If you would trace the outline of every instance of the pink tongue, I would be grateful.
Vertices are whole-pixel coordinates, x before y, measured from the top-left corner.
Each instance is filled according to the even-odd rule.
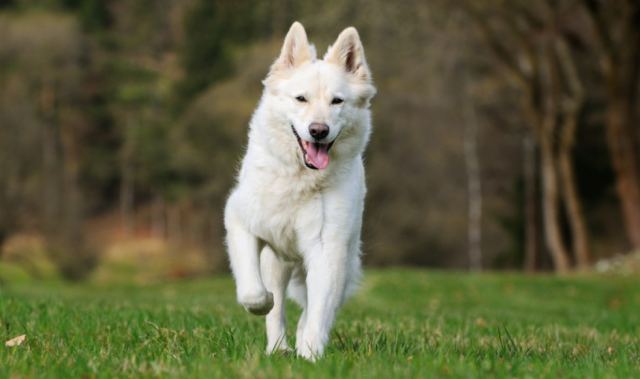
[[[329,165],[328,144],[321,144],[307,143],[306,150],[308,162],[310,163],[318,169],[324,169]]]

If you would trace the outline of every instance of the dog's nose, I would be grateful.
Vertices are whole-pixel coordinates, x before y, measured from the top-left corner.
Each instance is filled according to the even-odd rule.
[[[311,136],[316,140],[320,140],[326,137],[329,133],[329,126],[325,124],[321,123],[312,123],[309,127],[309,131]]]

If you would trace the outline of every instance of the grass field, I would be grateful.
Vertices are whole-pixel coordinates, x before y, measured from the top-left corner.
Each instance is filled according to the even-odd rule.
[[[280,355],[269,357],[263,354],[265,343],[263,319],[247,314],[234,300],[233,284],[228,277],[141,287],[97,287],[89,285],[33,284],[0,287],[0,336],[3,342],[18,335],[26,334],[25,343],[15,347],[0,346],[0,377],[179,377],[314,378],[485,377],[577,378],[600,377],[623,378],[640,377],[640,280],[620,277],[528,277],[511,274],[491,274],[475,275],[397,269],[367,272],[361,292],[341,311],[325,358],[315,364],[290,356]],[[289,315],[297,317],[300,312],[291,304]],[[292,333],[295,322],[289,322]]]

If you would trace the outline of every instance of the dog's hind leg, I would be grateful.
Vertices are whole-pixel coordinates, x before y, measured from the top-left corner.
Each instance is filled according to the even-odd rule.
[[[232,211],[228,204],[225,214],[225,225],[227,232],[227,241],[230,263],[236,284],[238,302],[244,306],[247,311],[257,315],[264,315],[268,313],[273,306],[273,295],[265,289],[261,279],[259,258],[258,251],[258,241],[256,237],[247,231],[245,227],[233,217]]]
[[[302,341],[302,336],[306,321],[307,310],[306,312],[307,304],[307,289],[305,281],[306,279],[306,273],[303,267],[299,266],[299,267],[294,268],[287,292],[289,297],[299,304],[302,309],[302,312],[297,324],[296,335],[296,348],[298,348],[298,343]]]
[[[289,347],[286,340],[286,327],[285,300],[286,289],[291,276],[292,264],[285,262],[277,257],[273,250],[267,244],[263,249],[261,254],[260,261],[261,271],[264,284],[267,290],[273,294],[273,307],[266,317],[267,343],[266,353],[270,354],[278,350],[288,351]]]

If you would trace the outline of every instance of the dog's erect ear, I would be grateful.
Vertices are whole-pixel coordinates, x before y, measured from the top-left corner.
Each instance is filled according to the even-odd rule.
[[[312,53],[305,30],[301,23],[296,21],[291,26],[285,38],[283,46],[280,55],[271,67],[271,73],[281,70],[291,69],[299,66],[304,63],[308,62],[312,60]]]
[[[354,27],[348,27],[340,33],[335,43],[328,50],[324,58],[325,61],[336,64],[344,68],[346,72],[355,75],[358,79],[369,82],[371,79],[371,74],[367,65],[363,47],[357,31]]]

